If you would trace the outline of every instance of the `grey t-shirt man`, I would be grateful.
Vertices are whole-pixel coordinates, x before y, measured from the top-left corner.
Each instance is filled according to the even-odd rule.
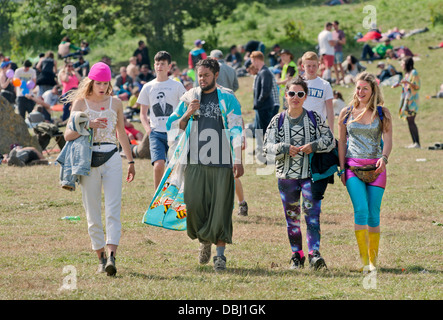
[[[229,142],[224,131],[223,118],[219,105],[217,90],[207,94],[202,93],[200,103],[200,114],[196,122],[193,126],[190,136],[190,149],[189,158],[191,164],[199,164],[211,166],[232,168],[232,162]]]

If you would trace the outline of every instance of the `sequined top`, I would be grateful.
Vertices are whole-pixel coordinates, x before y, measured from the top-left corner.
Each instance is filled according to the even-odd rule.
[[[355,121],[351,122],[354,116],[350,115],[350,119],[347,123],[348,141],[348,146],[346,156],[348,158],[371,159],[381,158],[382,154],[382,149],[381,145],[382,131],[380,127],[380,121],[377,116],[372,123],[367,125],[359,123]]]
[[[117,114],[112,108],[112,98],[111,96],[109,106],[103,110],[99,111],[92,110],[89,106],[87,101],[85,98],[85,103],[87,108],[85,112],[89,117],[90,121],[97,118],[107,118],[108,120],[106,128],[98,128],[94,130],[93,143],[102,143],[106,142],[109,143],[118,144],[116,133]]]

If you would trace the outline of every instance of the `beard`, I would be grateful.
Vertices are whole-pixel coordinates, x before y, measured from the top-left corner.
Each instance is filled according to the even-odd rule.
[[[200,85],[200,89],[201,88],[203,92],[208,91],[212,89],[216,86],[216,82],[215,77],[212,82],[209,84],[205,86]]]

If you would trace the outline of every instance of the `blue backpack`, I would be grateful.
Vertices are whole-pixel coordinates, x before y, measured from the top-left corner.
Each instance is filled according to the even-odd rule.
[[[307,113],[311,121],[314,125],[314,128],[317,128],[317,122],[315,117],[313,113],[313,111],[308,111],[307,109]],[[280,129],[283,124],[286,112],[284,111],[280,113],[279,117],[278,126],[278,130],[280,130]]]

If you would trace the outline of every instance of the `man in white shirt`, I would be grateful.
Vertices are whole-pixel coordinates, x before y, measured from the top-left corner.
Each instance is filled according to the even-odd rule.
[[[338,41],[333,39],[333,35],[331,31],[333,26],[331,22],[327,22],[323,31],[320,32],[318,36],[319,50],[319,54],[325,67],[325,70],[322,76],[324,78],[327,80],[331,80],[331,68],[334,64],[334,59],[335,51],[334,47]]]
[[[36,81],[36,71],[32,68],[32,64],[29,60],[25,60],[23,67],[16,69],[14,77],[21,79],[21,86],[17,87],[16,86],[17,104],[19,113],[25,120],[26,112],[31,113],[36,103],[32,100],[27,98],[25,95],[29,93],[29,89],[27,87],[27,83],[32,80],[35,85]]]
[[[332,133],[334,133],[334,122],[333,99],[333,92],[329,82],[317,76],[319,65],[317,53],[309,51],[302,56],[302,63],[305,71],[304,76],[308,86],[308,96],[304,103],[303,107],[308,110],[313,110],[320,114],[324,120],[327,120]]]
[[[165,51],[159,51],[154,58],[154,67],[157,77],[144,85],[140,93],[137,101],[140,105],[140,118],[147,135],[149,135],[149,142],[151,158],[151,162],[154,167],[154,188],[157,189],[163,175],[167,158],[168,144],[166,124],[167,120],[170,115],[180,102],[180,98],[186,91],[182,83],[169,78],[168,73],[171,68],[171,57],[169,53]],[[147,111],[151,108],[149,118]]]

